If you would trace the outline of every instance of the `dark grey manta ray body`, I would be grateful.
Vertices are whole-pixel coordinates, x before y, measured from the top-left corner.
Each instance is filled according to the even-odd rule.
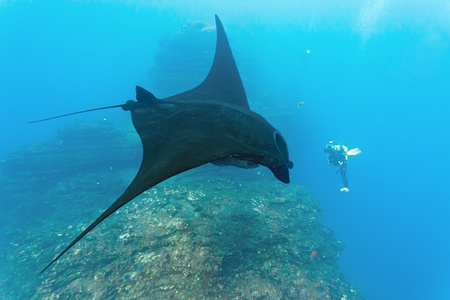
[[[111,214],[143,192],[168,178],[188,170],[210,162],[220,165],[231,165],[247,168],[263,165],[269,168],[278,180],[289,184],[289,170],[293,163],[289,161],[287,145],[282,135],[261,116],[250,110],[243,85],[240,77],[223,27],[216,15],[217,38],[216,51],[212,67],[207,77],[200,85],[193,89],[180,94],[163,99],[158,99],[149,92],[140,87],[136,87],[137,101],[129,101],[125,104],[117,106],[131,112],[132,121],[143,143],[143,160],[137,175],[122,195],[103,213],[62,251],[41,273],[43,272],[90,231]]]

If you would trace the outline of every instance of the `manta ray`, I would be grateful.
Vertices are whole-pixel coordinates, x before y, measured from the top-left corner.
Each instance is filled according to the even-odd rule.
[[[222,24],[216,14],[215,18],[217,34],[216,50],[212,66],[206,78],[200,85],[188,91],[162,99],[156,98],[153,94],[138,86],[136,88],[136,101],[130,100],[124,104],[93,109],[40,120],[36,122],[94,110],[118,107],[130,112],[134,126],[141,139],[143,148],[143,159],[137,174],[129,186],[118,199],[78,236],[42,270],[41,274],[102,221],[137,196],[166,179],[183,172],[208,163],[213,163],[220,166],[229,165],[245,168],[251,168],[262,165],[270,169],[278,180],[289,184],[289,170],[294,165],[289,159],[287,143],[281,134],[261,116],[250,109],[242,82],[226,35]]]

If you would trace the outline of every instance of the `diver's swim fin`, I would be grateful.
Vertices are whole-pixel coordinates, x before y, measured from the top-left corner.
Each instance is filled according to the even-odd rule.
[[[347,155],[351,155],[349,156],[360,154],[362,152],[359,148],[355,148],[347,151]]]

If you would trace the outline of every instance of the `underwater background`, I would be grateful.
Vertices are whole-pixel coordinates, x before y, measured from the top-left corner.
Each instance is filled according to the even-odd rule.
[[[323,216],[320,221],[345,246],[336,262],[348,281],[368,299],[450,299],[450,205],[449,178],[450,120],[450,3],[446,1],[404,1],[400,0],[346,1],[180,1],[0,1],[0,157],[10,162],[11,153],[37,143],[43,150],[64,126],[79,122],[96,122],[106,120],[125,134],[134,132],[128,114],[119,109],[89,113],[37,124],[26,124],[33,120],[75,111],[118,104],[135,97],[134,85],[140,85],[161,98],[191,88],[202,81],[208,72],[214,51],[215,33],[205,36],[205,57],[191,58],[187,38],[172,46],[170,56],[160,50],[186,25],[199,23],[214,26],[214,13],[221,18],[246,89],[250,107],[265,117],[286,137],[294,167],[291,172],[291,184],[306,187],[320,204]],[[29,180],[18,165],[12,171],[3,163],[4,173],[15,174],[26,183],[2,182],[0,226],[5,233],[0,240],[0,297],[19,298],[22,278],[12,271],[9,259],[14,236],[25,236],[11,232],[11,226],[22,232],[48,218],[53,218],[52,225],[44,228],[63,233],[77,215],[84,223],[65,240],[46,245],[53,250],[59,244],[64,245],[122,192],[121,185],[113,180],[103,190],[106,199],[94,208],[87,202],[72,204],[83,192],[71,193],[70,187],[57,185],[52,195],[65,194],[61,199],[54,197],[43,203],[33,201],[50,190],[39,185],[28,188]],[[328,164],[323,149],[330,139],[341,142],[350,148],[359,147],[362,153],[349,159],[348,176],[350,193],[340,193],[341,179]],[[268,184],[258,188],[258,174],[248,170],[230,169],[235,179],[243,172],[242,183],[248,181],[251,194],[267,193]],[[41,169],[63,168],[65,160],[39,160]],[[54,252],[36,260],[33,277],[49,262]],[[85,187],[102,177],[91,168],[91,177],[76,178]],[[80,139],[80,133],[70,133],[70,127],[63,132],[68,140]],[[77,267],[59,263],[57,269],[76,273]],[[127,158],[126,165],[137,170],[140,161]],[[230,253],[230,265],[243,262]],[[77,166],[77,161],[69,161],[66,173]],[[94,135],[88,144],[104,141]],[[139,158],[139,150],[129,146],[134,156]],[[120,246],[115,246],[116,259],[120,259]],[[110,159],[116,162],[122,158],[111,153]],[[94,152],[83,148],[86,158]],[[39,236],[27,236],[30,243]],[[165,86],[174,78],[178,79],[169,87]],[[194,192],[195,183],[187,181]],[[45,293],[41,288],[36,297]],[[160,78],[167,72],[168,79]],[[129,204],[139,206],[136,200]]]

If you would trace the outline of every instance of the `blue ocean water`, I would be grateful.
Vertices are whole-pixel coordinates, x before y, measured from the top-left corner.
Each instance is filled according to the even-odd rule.
[[[17,148],[53,136],[57,129],[77,119],[96,120],[106,118],[120,125],[129,125],[129,116],[118,110],[88,114],[30,126],[27,121],[74,111],[122,103],[128,99],[134,99],[134,85],[150,88],[149,75],[160,38],[178,31],[186,22],[197,21],[214,24],[214,14],[218,14],[225,26],[236,60],[249,52],[258,63],[258,72],[243,75],[244,86],[248,77],[256,76],[261,83],[259,89],[269,89],[274,97],[273,102],[263,103],[266,108],[285,109],[286,121],[274,121],[274,125],[286,136],[293,162],[292,182],[309,187],[324,208],[324,222],[346,246],[338,262],[348,280],[369,299],[450,299],[450,264],[449,177],[450,163],[446,156],[449,148],[450,75],[450,5],[445,1],[411,1],[376,0],[343,2],[327,1],[284,2],[282,6],[274,1],[212,1],[205,3],[193,1],[169,1],[159,4],[149,1],[123,1],[112,3],[101,1],[0,1],[0,146],[0,157]],[[350,158],[348,173],[350,193],[340,193],[341,183],[334,169],[328,167],[323,148],[329,140],[341,141],[350,148],[359,147],[363,153]],[[261,105],[247,88],[250,105]],[[296,107],[299,101],[305,102],[301,108]]]

